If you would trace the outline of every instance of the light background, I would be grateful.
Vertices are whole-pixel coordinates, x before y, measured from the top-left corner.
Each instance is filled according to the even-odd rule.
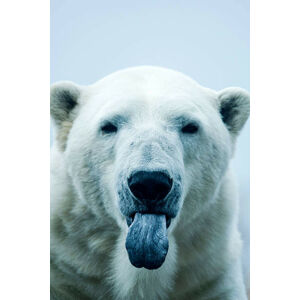
[[[49,34],[50,30],[49,9],[49,1],[31,0],[0,1],[0,32],[2,45],[0,59],[1,100],[0,121],[1,144],[0,167],[1,184],[0,193],[0,226],[1,240],[0,255],[1,295],[3,299],[26,299],[37,300],[49,298],[50,260],[49,242],[50,238],[49,207],[50,196],[49,147],[49,59],[50,55]],[[250,136],[251,170],[250,178],[251,210],[251,299],[300,299],[299,278],[300,261],[299,218],[300,205],[299,172],[300,166],[299,113],[300,109],[299,92],[300,49],[299,36],[300,21],[299,16],[300,4],[299,0],[276,1],[272,0],[251,0],[250,12],[251,52],[251,132]]]
[[[183,72],[198,81],[202,85],[217,90],[230,86],[238,86],[249,90],[249,0],[174,1],[170,0],[160,1],[104,1],[90,0],[82,1],[60,0],[51,0],[51,42],[50,47],[51,65],[51,83],[61,80],[70,80],[80,84],[90,84],[114,71],[124,68],[139,65],[156,65],[170,68]],[[241,202],[240,207],[240,227],[244,241],[243,260],[246,281],[249,281],[249,120],[238,139],[234,163],[237,175]]]

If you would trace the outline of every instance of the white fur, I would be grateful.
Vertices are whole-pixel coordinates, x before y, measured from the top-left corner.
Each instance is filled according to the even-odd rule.
[[[82,87],[75,85],[71,88],[76,101],[76,107],[69,112],[64,105],[60,106],[60,90],[70,89],[70,84],[58,83],[52,87],[53,103],[52,116],[59,116],[59,121],[54,120],[57,136],[64,131],[52,146],[51,186],[51,246],[52,268],[51,275],[52,299],[233,299],[242,300],[246,298],[242,277],[240,261],[241,242],[237,228],[238,204],[234,179],[229,167],[234,150],[235,138],[249,115],[249,96],[244,90],[231,88],[218,92],[205,88],[181,73],[157,67],[138,67],[124,70],[110,75],[90,86]],[[181,172],[183,176],[183,194],[181,198],[179,215],[173,220],[168,232],[170,246],[164,265],[156,270],[137,269],[130,264],[125,247],[125,240],[128,228],[119,208],[117,191],[117,178],[122,171],[127,174],[141,166],[154,169],[169,167],[171,173]],[[110,137],[101,136],[99,129],[100,123],[116,114],[125,118],[117,134]],[[182,135],[176,118],[183,115],[200,123],[200,134],[193,136]],[[232,113],[228,105],[225,125],[220,114],[220,106],[229,102],[235,100]],[[151,145],[154,159],[146,162],[142,158],[142,151],[146,145]]]

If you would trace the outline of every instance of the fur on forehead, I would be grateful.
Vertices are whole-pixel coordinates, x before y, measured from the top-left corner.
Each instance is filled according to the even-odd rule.
[[[218,108],[217,98],[218,98],[217,92],[201,86],[192,79],[181,73],[175,71],[157,67],[136,67],[120,71],[112,74],[87,87],[86,95],[89,99],[87,105],[86,114],[95,114],[111,116],[119,114],[133,114],[138,115],[140,111],[144,116],[148,111],[154,116],[158,116],[161,114],[166,114],[175,116],[184,113],[195,113],[197,111],[205,116],[212,113],[215,113]]]
[[[170,101],[177,102],[184,102],[188,99],[193,99],[196,101],[200,99],[210,99],[214,105],[215,103],[211,99],[217,99],[217,93],[210,89],[200,86],[197,82],[185,75],[179,72],[159,67],[142,67],[138,67],[130,68],[116,72],[100,80],[94,84],[89,86],[90,97],[99,99],[100,102],[109,100],[110,101],[120,101],[120,105],[123,99],[129,100],[140,99],[145,101],[154,102]]]

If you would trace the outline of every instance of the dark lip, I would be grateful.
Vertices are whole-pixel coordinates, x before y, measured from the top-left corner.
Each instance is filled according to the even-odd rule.
[[[132,213],[130,216],[126,216],[126,220],[128,227],[130,227],[134,220],[135,214],[138,212],[136,212]],[[170,224],[171,224],[172,218],[166,214],[161,213],[164,215],[165,215],[166,219],[166,227],[169,228]],[[154,214],[158,214],[160,213],[156,213]]]

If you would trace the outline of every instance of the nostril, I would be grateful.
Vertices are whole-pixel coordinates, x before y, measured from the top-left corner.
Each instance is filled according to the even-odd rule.
[[[128,185],[133,195],[137,198],[141,200],[161,200],[165,198],[170,191],[172,187],[172,179],[166,174],[162,172],[156,171],[151,172],[143,171],[139,171],[132,175],[128,180]]]

